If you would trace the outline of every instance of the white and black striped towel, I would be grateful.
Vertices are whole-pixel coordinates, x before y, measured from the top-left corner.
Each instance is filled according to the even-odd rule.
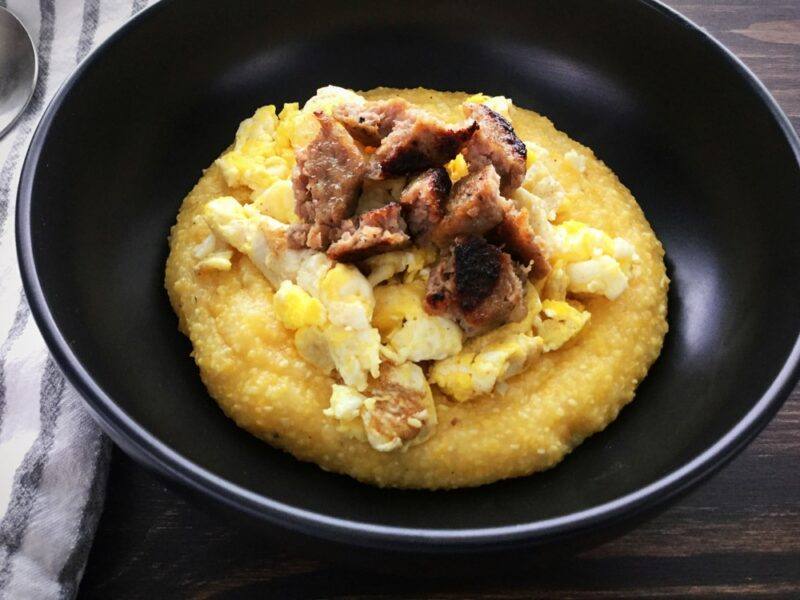
[[[30,138],[42,113],[56,89],[88,52],[130,17],[154,0],[0,0],[0,6],[6,7],[24,23],[38,48],[39,77],[31,103],[16,125],[0,142],[0,599],[73,598],[77,589],[103,502],[108,465],[109,443],[86,413],[76,391],[68,384],[48,353],[33,320],[21,287],[14,244],[14,208],[19,172]]]

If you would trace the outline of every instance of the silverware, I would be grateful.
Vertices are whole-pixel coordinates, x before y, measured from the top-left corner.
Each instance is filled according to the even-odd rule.
[[[38,63],[34,43],[22,23],[7,9],[0,7],[0,139],[8,132],[27,105],[33,94],[38,73]]]

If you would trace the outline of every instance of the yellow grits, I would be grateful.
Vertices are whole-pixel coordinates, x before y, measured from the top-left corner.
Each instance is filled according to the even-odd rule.
[[[559,211],[558,222],[575,219],[631,242],[641,259],[640,270],[623,294],[613,302],[596,295],[584,301],[592,318],[575,339],[557,351],[543,354],[526,370],[508,380],[505,389],[459,404],[432,387],[439,421],[436,433],[427,441],[402,452],[378,452],[365,441],[346,434],[337,421],[324,415],[335,379],[320,372],[299,357],[293,342],[293,332],[282,327],[273,310],[271,285],[246,256],[234,253],[231,270],[196,273],[193,249],[209,235],[209,228],[200,216],[204,204],[218,196],[231,195],[246,203],[248,190],[228,188],[218,166],[210,167],[184,201],[170,236],[170,253],[166,270],[166,286],[181,329],[190,338],[203,382],[225,413],[242,428],[301,459],[382,487],[447,488],[478,485],[551,468],[588,436],[605,428],[634,396],[635,389],[659,354],[667,327],[667,288],[663,249],[629,190],[592,152],[555,129],[549,120],[531,111],[511,107],[512,122],[520,139],[534,141],[557,157],[573,150],[588,158],[583,173],[563,159],[551,171],[566,190],[567,200]],[[376,89],[364,94],[369,100],[400,96],[449,121],[462,119],[460,104],[470,95],[423,90]]]

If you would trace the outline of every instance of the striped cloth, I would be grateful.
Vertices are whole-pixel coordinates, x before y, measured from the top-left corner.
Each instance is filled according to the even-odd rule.
[[[154,0],[0,0],[0,5],[9,9],[23,22],[37,45],[39,60],[39,77],[31,103],[16,125],[0,142],[0,599],[74,598],[103,504],[110,444],[87,414],[76,391],[69,385],[49,354],[30,314],[17,267],[14,238],[14,207],[20,167],[35,126],[56,89],[88,52],[131,16]]]

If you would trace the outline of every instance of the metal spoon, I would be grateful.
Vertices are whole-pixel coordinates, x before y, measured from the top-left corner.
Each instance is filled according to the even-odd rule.
[[[30,36],[20,21],[5,8],[0,7],[0,139],[9,131],[32,97],[38,73],[38,62],[34,44]]]

